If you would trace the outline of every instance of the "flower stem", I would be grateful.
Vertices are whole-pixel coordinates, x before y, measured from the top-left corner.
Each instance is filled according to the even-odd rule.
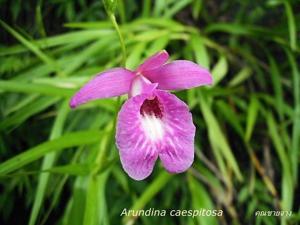
[[[108,149],[112,148],[113,142],[113,133],[116,127],[117,117],[118,112],[121,104],[121,99],[119,96],[117,99],[116,105],[115,116],[113,121],[107,125],[106,129],[109,134],[110,132],[110,135],[103,138],[101,143],[100,150],[97,156],[96,161],[96,165],[91,174],[93,176],[91,177],[96,177],[101,171],[103,168],[104,163],[107,159],[107,153]],[[117,32],[119,39],[122,51],[122,66],[125,67],[126,65],[126,49],[123,37],[119,28],[117,21],[113,12],[113,7],[114,6],[108,5],[114,1],[110,2],[103,1],[104,3],[107,14],[113,25],[113,26]]]
[[[108,15],[114,27],[117,32],[119,39],[122,51],[122,66],[125,67],[126,65],[126,49],[123,37],[119,28],[119,26],[117,22],[114,14],[112,13],[108,13]]]

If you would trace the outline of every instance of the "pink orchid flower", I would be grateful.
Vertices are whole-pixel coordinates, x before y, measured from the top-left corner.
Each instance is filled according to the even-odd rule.
[[[209,72],[205,69],[190,61],[184,60],[177,60],[170,63],[166,63],[169,57],[167,51],[160,51],[149,58],[134,71],[131,71],[124,68],[115,68],[104,72],[98,75],[81,88],[73,97],[70,102],[70,106],[74,108],[93,99],[106,98],[128,94],[129,98],[122,107],[118,115],[116,135],[116,142],[123,168],[130,177],[136,180],[142,180],[149,176],[152,172],[156,161],[159,157],[165,169],[171,173],[180,173],[185,171],[192,165],[194,158],[194,145],[195,127],[188,106],[174,95],[165,90],[179,90],[191,88],[212,83],[212,78]]]

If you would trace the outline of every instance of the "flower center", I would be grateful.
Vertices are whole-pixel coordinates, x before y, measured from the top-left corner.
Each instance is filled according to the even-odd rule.
[[[143,103],[140,109],[140,114],[144,116],[148,115],[155,116],[157,118],[162,118],[163,116],[163,110],[162,106],[159,101],[157,97],[153,98],[155,99],[146,99]]]
[[[143,103],[140,109],[140,114],[142,115],[141,119],[141,123],[147,137],[154,143],[158,141],[163,140],[162,139],[164,135],[164,127],[163,122],[161,119],[163,116],[163,108],[157,97],[156,97],[152,99],[146,99]]]

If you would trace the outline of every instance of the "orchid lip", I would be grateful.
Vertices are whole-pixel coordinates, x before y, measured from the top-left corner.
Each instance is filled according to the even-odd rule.
[[[118,116],[117,132],[116,134],[117,146],[120,151],[121,161],[124,169],[132,179],[140,180],[144,179],[150,175],[158,157],[162,162],[163,166],[171,173],[179,173],[188,169],[192,164],[194,156],[194,141],[195,127],[193,124],[191,115],[186,104],[172,94],[160,90],[156,90],[151,93],[143,94],[132,97],[124,104]]]

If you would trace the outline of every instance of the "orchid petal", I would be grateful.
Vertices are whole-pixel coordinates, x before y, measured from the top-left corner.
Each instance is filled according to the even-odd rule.
[[[157,90],[156,95],[160,103],[163,105],[164,109],[163,124],[164,122],[164,130],[165,130],[163,139],[159,148],[159,158],[161,159],[162,163],[166,170],[172,173],[179,173],[183,172],[189,168],[192,164],[194,159],[194,145],[195,127],[192,119],[192,115],[189,111],[188,106],[174,95],[167,92]]]
[[[159,89],[168,90],[177,90],[188,89],[204,85],[211,84],[212,82],[212,77],[210,73],[205,69],[194,63],[190,61],[184,60],[177,60],[170,63],[164,65],[158,68],[151,70],[143,71],[143,75],[151,81],[151,82],[160,84],[158,86]]]
[[[162,65],[168,60],[169,56],[167,52],[168,51],[163,50],[151,56],[147,59],[145,60],[143,64],[140,65],[136,71],[142,73],[143,71],[150,70],[154,69],[161,66]]]
[[[95,77],[82,87],[72,98],[70,102],[70,107],[74,108],[91,100],[102,98],[106,98],[118,96],[128,93],[133,78],[134,78],[135,74],[127,69],[121,68],[115,68],[101,73]]]
[[[142,117],[140,113],[140,109],[143,103],[150,95],[142,94],[131,98],[125,102],[120,111],[118,115],[118,118],[116,130],[116,143],[119,150],[120,157],[123,168],[128,175],[132,178],[136,180],[140,180],[144,179],[150,175],[152,171],[156,161],[158,157],[158,153],[156,147],[152,144],[150,139],[147,138],[147,134],[144,129],[141,121]]]

